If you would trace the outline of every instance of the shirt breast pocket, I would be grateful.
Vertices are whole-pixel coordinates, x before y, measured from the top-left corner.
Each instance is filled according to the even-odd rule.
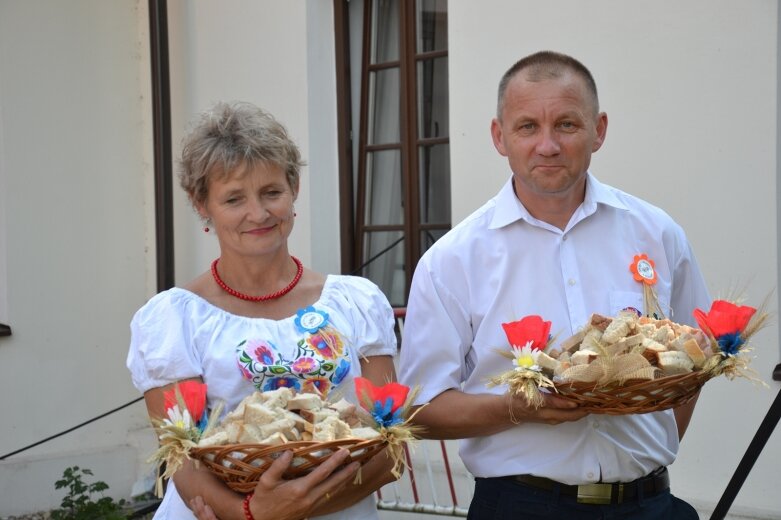
[[[634,312],[640,317],[644,312],[644,301],[642,292],[626,291],[611,291],[609,294],[609,303],[611,316],[615,316],[620,312],[625,310]]]

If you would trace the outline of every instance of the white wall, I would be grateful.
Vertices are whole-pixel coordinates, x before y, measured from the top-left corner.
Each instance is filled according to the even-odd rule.
[[[147,2],[138,0],[114,3],[96,0],[72,2],[1,0],[0,9],[0,150],[5,150],[0,163],[1,213],[13,218],[0,221],[0,253],[8,262],[9,317],[15,335],[0,340],[0,379],[3,383],[2,413],[12,421],[0,421],[0,455],[74,425],[138,396],[124,367],[130,316],[156,291],[154,238],[153,175]],[[176,159],[184,129],[197,113],[219,100],[247,100],[267,109],[285,124],[310,166],[304,169],[291,251],[316,270],[337,273],[339,266],[333,19],[331,2],[231,1],[173,1],[168,3],[173,145]],[[0,516],[55,507],[63,495],[52,486],[68,464],[90,467],[109,484],[113,495],[127,497],[134,482],[152,470],[144,461],[156,446],[142,403],[0,463]],[[200,223],[175,182],[176,281],[183,284],[207,268],[219,251],[213,236],[203,234]]]
[[[68,428],[137,397],[124,364],[129,338],[128,320],[154,288],[154,270],[148,270],[151,175],[147,45],[145,1],[105,2],[101,0],[46,1],[3,0],[0,4],[0,165],[4,204],[2,221],[5,243],[0,252],[6,262],[7,317],[14,335],[0,340],[0,451],[3,455]],[[53,486],[69,464],[93,468],[115,495],[127,496],[135,478],[135,430],[147,423],[143,406],[137,404],[104,420],[0,462],[0,516],[58,505],[64,493]]]
[[[725,297],[742,288],[748,303],[758,304],[777,287],[777,189],[776,184],[777,100],[777,3],[770,0],[743,2],[724,0],[629,2],[617,0],[559,0],[548,2],[493,0],[489,2],[449,1],[449,35],[452,192],[455,223],[492,196],[509,175],[505,160],[497,154],[490,140],[489,123],[495,112],[497,82],[506,69],[522,56],[541,49],[555,49],[576,56],[591,69],[599,86],[601,103],[609,118],[607,141],[591,163],[598,178],[662,206],[685,227],[713,295]],[[751,364],[772,388],[764,389],[743,380],[713,380],[706,385],[677,460],[672,469],[674,492],[703,505],[716,503],[780,386],[769,377],[779,355],[777,322],[756,336],[756,357]],[[781,458],[781,428],[777,429],[735,501],[735,507],[781,513],[777,492],[778,462]],[[778,308],[775,293],[771,302],[772,311]]]

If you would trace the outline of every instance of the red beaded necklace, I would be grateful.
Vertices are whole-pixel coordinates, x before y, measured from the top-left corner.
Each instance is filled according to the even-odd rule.
[[[211,265],[211,271],[215,281],[224,291],[233,296],[247,301],[258,302],[271,300],[279,298],[290,292],[298,284],[303,272],[303,266],[301,261],[295,257],[291,255],[291,258],[297,266],[297,271],[292,281],[285,287],[275,292],[265,295],[257,296],[253,296],[242,293],[228,286],[219,276],[217,269],[219,258],[215,259]]]

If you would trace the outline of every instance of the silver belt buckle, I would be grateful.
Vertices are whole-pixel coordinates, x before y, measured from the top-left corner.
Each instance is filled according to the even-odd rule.
[[[612,484],[599,483],[578,485],[577,503],[606,505],[611,503],[612,495]],[[618,484],[618,503],[621,503],[623,498],[623,485]]]

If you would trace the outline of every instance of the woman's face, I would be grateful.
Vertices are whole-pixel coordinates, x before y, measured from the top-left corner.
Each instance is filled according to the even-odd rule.
[[[287,239],[293,227],[293,205],[296,195],[291,188],[283,169],[273,164],[259,164],[252,168],[239,167],[223,179],[212,178],[208,184],[208,194],[204,203],[196,206],[202,217],[210,219],[220,244],[221,254],[233,254],[254,256],[272,253],[283,247],[287,252]]]

